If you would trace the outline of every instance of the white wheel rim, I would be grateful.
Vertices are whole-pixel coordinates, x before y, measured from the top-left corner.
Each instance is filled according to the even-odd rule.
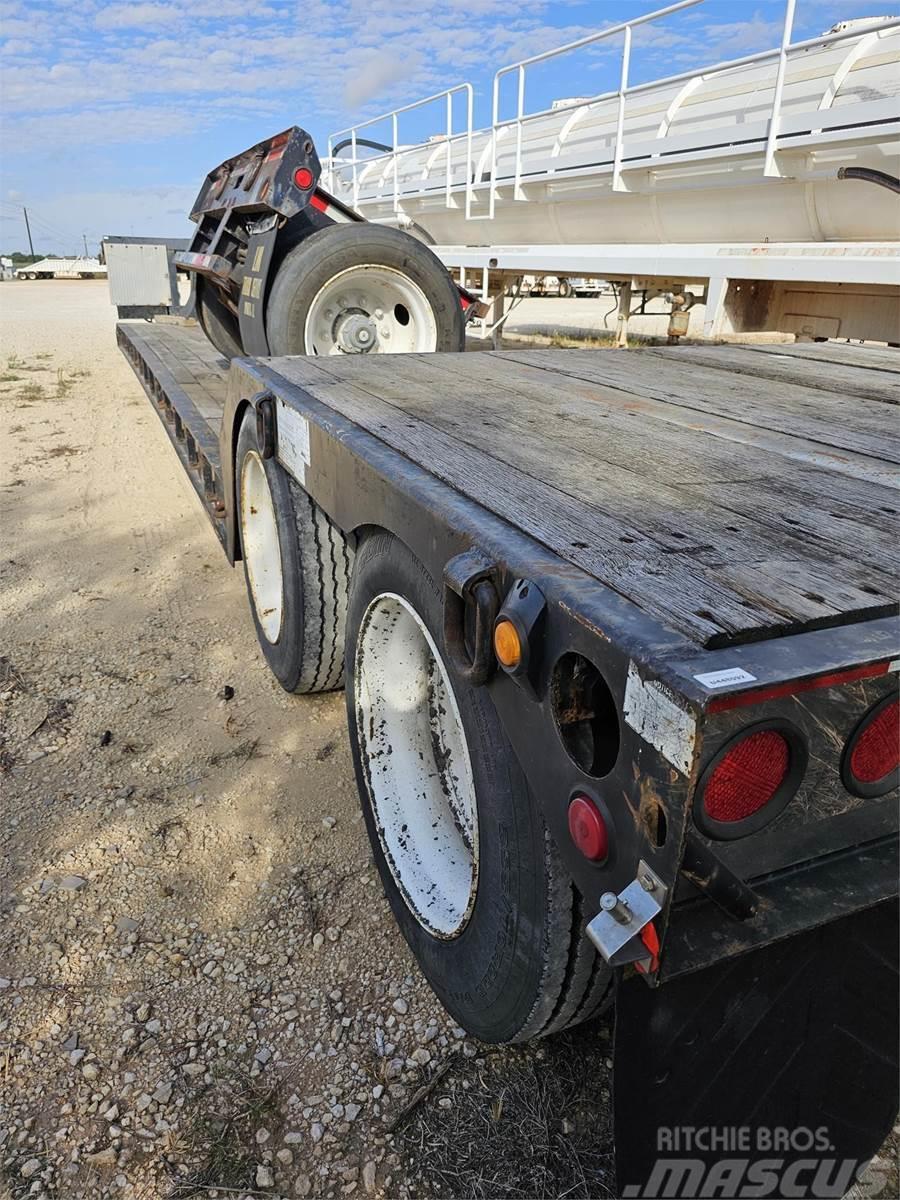
[[[405,598],[386,592],[373,599],[362,621],[356,648],[355,701],[359,742],[378,837],[396,884],[412,914],[427,931],[443,939],[457,936],[468,922],[475,900],[478,871],[478,826],[476,797],[470,759],[457,702],[439,651],[422,620]]]
[[[257,452],[251,450],[244,457],[241,472],[241,502],[240,506],[242,550],[247,569],[253,605],[263,634],[270,643],[276,643],[280,634],[283,618],[283,580],[277,522],[271,494],[263,463]]]
[[[431,305],[422,289],[404,274],[386,266],[367,264],[346,269],[328,280],[314,298],[307,314],[304,333],[304,344],[308,353],[319,355],[343,354],[433,352],[437,346],[437,325]]]

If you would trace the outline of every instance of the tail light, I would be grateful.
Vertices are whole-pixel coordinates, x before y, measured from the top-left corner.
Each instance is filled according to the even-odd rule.
[[[314,178],[312,171],[305,167],[300,167],[295,170],[293,178],[296,186],[302,190],[307,190],[313,186]]]
[[[774,820],[795,795],[806,766],[807,752],[799,732],[785,722],[767,722],[747,728],[720,749],[701,774],[693,807],[695,822],[704,834],[718,840],[728,840],[746,836]]]
[[[588,795],[576,794],[570,802],[568,812],[568,823],[570,835],[577,849],[588,859],[595,862],[605,860],[609,853],[609,836],[607,824],[597,805]]]
[[[842,777],[845,785],[851,793],[864,797],[879,796],[897,786],[900,769],[900,703],[896,697],[888,696],[876,703],[861,720],[846,744],[842,762]]]

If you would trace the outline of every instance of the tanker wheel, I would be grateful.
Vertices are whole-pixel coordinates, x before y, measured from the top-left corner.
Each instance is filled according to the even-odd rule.
[[[37,280],[38,276],[37,273],[29,272],[27,275],[27,279],[32,281]]]
[[[573,289],[568,280],[562,279],[559,283],[558,291],[560,298],[570,298],[573,294]]]
[[[237,319],[230,311],[218,295],[214,287],[199,277],[196,283],[196,313],[198,321],[206,337],[225,358],[229,359],[244,354]]]
[[[274,281],[267,306],[267,332],[270,351],[275,355],[307,354],[311,355],[374,354],[464,350],[465,333],[463,312],[459,295],[445,267],[429,248],[401,231],[366,223],[332,225],[309,236],[285,256]]]

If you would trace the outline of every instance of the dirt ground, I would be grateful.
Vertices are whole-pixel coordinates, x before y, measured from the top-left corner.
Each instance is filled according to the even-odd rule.
[[[427,989],[394,925],[371,862],[350,765],[341,695],[288,698],[268,674],[256,645],[240,572],[230,570],[157,418],[114,342],[114,314],[102,282],[37,282],[0,285],[0,367],[2,550],[0,554],[0,789],[0,1197],[172,1200],[190,1197],[603,1197],[611,1195],[609,1027],[602,1023],[528,1047],[497,1050],[466,1040]]]
[[[602,1025],[542,1046],[498,1051],[468,1042],[427,989],[393,923],[371,861],[349,760],[342,697],[289,698],[271,678],[257,649],[240,571],[231,571],[152,409],[114,342],[114,315],[103,282],[41,281],[1,286],[2,550],[0,688],[0,1194],[35,1197],[342,1196],[592,1196],[608,1194],[608,1029]]]

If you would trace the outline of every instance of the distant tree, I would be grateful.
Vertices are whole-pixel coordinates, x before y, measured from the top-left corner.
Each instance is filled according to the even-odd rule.
[[[30,264],[38,261],[45,256],[39,255],[29,255],[20,251],[16,251],[8,254],[4,254],[3,257],[7,257],[11,259],[14,264],[18,266]]]

